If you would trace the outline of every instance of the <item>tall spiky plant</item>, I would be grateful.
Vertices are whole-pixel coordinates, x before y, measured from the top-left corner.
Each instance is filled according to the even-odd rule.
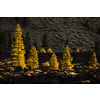
[[[76,52],[80,52],[78,47],[76,51]]]
[[[52,53],[52,55],[49,62],[50,64],[50,69],[57,70],[59,70],[59,63],[57,59],[57,55],[56,57],[55,53]]]
[[[26,65],[25,63],[25,59],[24,55],[25,53],[23,41],[22,34],[22,29],[21,29],[19,24],[18,23],[16,29],[15,27],[16,31],[14,35],[14,37],[15,41],[13,41],[12,50],[11,54],[13,57],[12,56],[13,64],[12,66],[16,68],[17,67],[22,67],[22,69],[24,69]]]
[[[62,69],[72,70],[72,69],[74,65],[72,64],[71,63],[73,59],[73,56],[72,58],[70,54],[70,50],[68,46],[68,44],[65,49],[65,52],[63,54],[63,60],[60,60],[62,64]]]
[[[97,69],[99,67],[96,66],[98,63],[96,56],[96,54],[97,53],[93,52],[92,57],[91,56],[90,61],[89,68],[93,68]]]
[[[50,47],[47,51],[48,53],[52,53],[52,51]]]
[[[30,54],[28,56],[27,63],[27,67],[29,67],[30,65],[31,69],[35,69],[39,67],[38,63],[39,65],[38,58],[38,54],[36,49],[35,46],[33,46],[30,51]]]
[[[40,50],[40,53],[46,53],[46,51],[44,47]]]

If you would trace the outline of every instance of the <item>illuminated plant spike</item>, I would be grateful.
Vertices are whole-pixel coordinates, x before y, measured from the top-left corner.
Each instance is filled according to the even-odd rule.
[[[30,51],[30,54],[28,56],[27,63],[27,67],[29,67],[30,65],[31,69],[35,69],[39,67],[38,63],[39,65],[38,58],[38,54],[36,49],[35,46],[33,46]]]
[[[52,53],[49,63],[50,63],[50,69],[55,70],[59,70],[59,63],[57,59],[57,55],[56,57],[55,53]]]
[[[69,49],[68,45],[66,45],[65,52],[70,52],[70,49]]]
[[[39,51],[42,53],[46,53],[46,49],[45,51],[44,47]]]
[[[79,52],[79,48],[78,47],[76,52]]]
[[[70,50],[67,44],[65,51],[65,53],[63,53],[63,60],[60,60],[60,61],[62,64],[62,69],[72,70],[74,69],[72,69],[74,65],[70,63],[73,61],[73,57],[71,57],[70,53],[69,49]]]
[[[16,29],[15,27],[16,31],[14,35],[15,41],[13,42],[11,56],[12,54],[13,58],[12,56],[13,64],[12,66],[16,68],[16,67],[20,66],[18,67],[22,67],[23,70],[25,67],[26,67],[24,54],[25,54],[24,46],[23,41],[22,35],[22,31],[21,30],[23,29],[20,29],[20,25],[18,23],[17,27]]]
[[[52,50],[49,48],[47,52],[50,53],[52,53]]]
[[[92,57],[90,59],[90,63],[89,68],[97,68],[95,69],[99,68],[95,66],[98,64],[95,52],[93,52]]]

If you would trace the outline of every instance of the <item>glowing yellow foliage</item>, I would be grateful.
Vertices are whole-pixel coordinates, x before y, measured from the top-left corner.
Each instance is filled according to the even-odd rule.
[[[20,29],[20,25],[18,23],[15,34],[14,35],[15,41],[13,42],[11,55],[14,57],[12,57],[13,63],[12,67],[13,66],[14,67],[21,66],[23,70],[25,68],[26,64],[25,63],[25,59],[24,55],[25,53],[23,41],[22,34],[21,30],[23,29]]]
[[[66,45],[65,52],[70,52],[70,49],[69,49],[68,45]]]
[[[78,47],[76,52],[79,52],[79,48]]]
[[[27,66],[29,66],[33,69],[38,68],[39,67],[38,63],[39,65],[38,58],[38,54],[36,49],[35,46],[33,46],[30,51],[30,55],[29,53],[27,61]]]
[[[45,51],[44,47],[39,51],[42,53],[46,53],[46,49]]]
[[[44,68],[45,67],[49,67],[50,66],[49,62],[44,62],[46,63],[43,63]]]
[[[70,54],[70,50],[68,46],[68,44],[65,49],[65,53],[63,53],[63,60],[60,60],[60,61],[62,64],[62,69],[72,70],[74,69],[72,69],[74,65],[70,63],[73,61],[73,56],[72,58]]]
[[[52,53],[52,50],[49,48],[47,52],[50,53]]]
[[[57,59],[57,55],[56,57],[55,53],[52,53],[52,55],[49,62],[50,64],[50,69],[57,70],[59,70],[59,63]]]
[[[90,59],[90,63],[89,68],[93,68],[92,67],[97,69],[98,67],[95,66],[98,64],[95,52],[93,52],[92,57]]]

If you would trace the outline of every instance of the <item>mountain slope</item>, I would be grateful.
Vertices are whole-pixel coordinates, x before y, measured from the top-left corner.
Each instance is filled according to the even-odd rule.
[[[65,46],[64,48],[66,38],[68,38],[68,40],[69,46],[72,51],[76,51],[77,48],[79,48],[79,50],[83,52],[86,51],[93,51],[93,47],[95,46],[95,42],[96,40],[100,41],[100,35],[97,34],[97,27],[99,26],[100,22],[100,18],[95,17],[91,18],[83,17],[50,17],[44,18],[46,17],[29,17],[27,18],[27,22],[28,22],[26,27],[23,27],[23,18],[19,18],[19,22],[22,29],[22,31],[25,37],[25,35],[28,30],[31,40],[31,44],[33,44],[34,40],[34,38],[36,38],[38,43],[39,48],[41,49],[41,38],[44,32],[46,32],[48,36],[49,43],[49,47],[55,52],[63,52],[65,48]],[[15,30],[16,26],[18,22],[14,17],[1,17],[0,20],[0,24],[1,30],[7,32],[7,31],[11,31],[13,37]],[[84,24],[86,21],[87,23],[88,21],[89,27],[85,27]]]

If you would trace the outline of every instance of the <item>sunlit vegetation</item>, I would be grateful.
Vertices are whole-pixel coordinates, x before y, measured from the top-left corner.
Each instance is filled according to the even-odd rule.
[[[46,51],[49,53],[52,53],[52,50],[50,48]]]
[[[9,40],[8,50],[11,51],[11,47],[12,49],[11,55],[13,56],[12,61],[13,59],[13,63],[12,66],[16,68],[17,66],[21,66],[23,70],[26,66],[25,61],[25,56],[24,58],[25,52],[26,50],[26,52],[30,52],[28,56],[27,63],[27,67],[31,67],[31,69],[35,69],[39,67],[38,57],[38,53],[36,49],[37,45],[37,42],[35,38],[32,49],[31,46],[30,41],[29,32],[27,32],[25,38],[24,37],[20,28],[20,26],[18,23],[16,30],[13,40],[14,40],[13,43],[12,48],[10,44],[12,43],[11,39],[11,35],[10,31],[8,34]],[[65,44],[67,44],[66,49],[65,47],[65,52],[63,54],[63,60],[59,59],[61,60],[59,60],[61,64],[62,62],[62,69],[72,70],[72,69],[74,65],[70,63],[73,61],[73,57],[71,57],[70,52],[70,50],[68,46],[68,39],[66,39]],[[56,54],[55,56],[55,52],[54,54],[51,49],[50,47],[47,51],[48,53],[52,53],[52,55],[49,61],[50,62],[46,62],[45,61],[44,66],[48,66],[49,67],[50,65],[50,69],[54,70],[58,70],[59,68],[59,64]],[[42,46],[46,46],[45,47],[44,49],[44,47],[40,50],[40,53],[46,53],[46,50],[45,50],[46,47],[47,50],[48,44],[47,35],[48,34],[44,33],[42,39],[42,43],[41,48]],[[97,63],[96,55],[97,54],[93,53],[92,58],[90,60],[90,66],[95,67]],[[98,42],[95,42],[95,48],[94,46],[95,52],[99,52],[100,51],[99,44]],[[4,38],[6,39],[3,39],[3,36],[1,39],[2,41],[5,40],[5,41],[8,39]],[[4,49],[3,46],[5,44],[0,45],[2,46],[2,50],[1,51]],[[76,52],[80,52],[78,47]],[[24,49],[24,43],[25,45],[25,51]],[[6,34],[5,37],[7,37]],[[2,36],[2,31],[1,34]],[[31,50],[30,49],[31,47]],[[72,54],[72,51],[71,52]]]
[[[37,51],[38,49],[36,38],[34,38],[34,42],[32,48],[31,45],[30,39],[31,40],[29,36],[29,32],[27,32],[25,38],[24,35],[22,33],[22,28],[21,30],[19,23],[16,28],[15,27],[16,31],[13,38],[13,43],[12,43],[11,36],[11,32],[8,32],[8,36],[4,35],[6,36],[2,35],[6,33],[0,31],[0,35],[1,36],[0,38],[1,40],[0,44],[1,43],[0,45],[1,49],[0,49],[2,52],[7,49],[8,49],[9,53],[10,51],[12,56],[12,61],[13,61],[11,66],[15,69],[18,67],[21,67],[23,71],[24,70],[26,69],[31,70],[39,70],[37,69],[43,70],[40,68],[42,68],[52,71],[63,71],[61,70],[67,71],[65,70],[70,71],[74,71],[74,72],[71,73],[69,72],[70,75],[78,75],[75,72],[73,66],[75,65],[73,63],[72,65],[73,57],[71,57],[70,51],[72,54],[72,50],[71,52],[70,49],[68,45],[68,39],[66,39],[65,43],[66,45],[64,53],[63,51],[62,59],[57,58],[56,53],[55,53],[50,49],[52,48],[48,48],[48,43],[47,34],[45,33],[43,34],[42,41],[42,46],[41,44],[42,50],[41,48],[40,52]],[[94,51],[90,60],[89,68],[92,69],[90,68],[98,69],[98,65],[97,67],[98,62],[96,57],[96,53],[99,53],[100,52],[100,48],[99,43],[97,40],[95,43],[95,48],[94,46],[95,52]],[[47,50],[47,52],[50,56],[49,60],[45,61],[44,63],[40,61],[41,62],[39,63],[38,53],[42,53],[46,53]],[[27,54],[28,52],[28,57],[29,58],[25,59],[25,50]],[[80,52],[78,47],[76,51],[76,52]],[[51,55],[48,53],[52,53]],[[25,48],[24,46],[25,43]],[[12,46],[10,45],[12,44]],[[40,65],[38,64],[42,64]],[[61,64],[61,68],[60,66]]]
[[[49,67],[50,65],[48,61],[45,62],[45,64],[44,62],[42,66],[45,67]]]
[[[23,41],[22,34],[22,30],[21,32],[22,28],[21,30],[19,23],[16,28],[16,33],[15,31],[14,37],[15,41],[13,42],[11,56],[12,54],[13,58],[12,56],[13,64],[12,66],[16,68],[17,67],[22,67],[22,69],[24,69],[26,65],[25,63],[25,59],[24,55],[25,53]]]
[[[56,53],[52,53],[52,55],[49,62],[50,64],[50,69],[55,70],[59,70],[59,63],[56,55],[54,54]]]
[[[39,51],[42,53],[46,53],[46,51],[44,47]]]
[[[80,52],[78,47],[76,51],[76,52]]]
[[[62,64],[62,69],[72,70],[74,69],[72,69],[74,65],[70,63],[73,61],[73,56],[72,58],[70,54],[70,50],[68,46],[68,44],[65,49],[65,52],[63,54],[63,60],[60,60]]]
[[[62,18],[62,20],[59,18],[31,18],[15,17],[13,18],[7,18],[7,23],[6,22],[2,25],[0,27],[1,28],[0,35],[0,77],[1,75],[0,83],[2,78],[6,84],[7,83],[33,83],[37,84],[40,83],[46,83],[44,84],[53,83],[63,83],[67,84],[72,83],[78,84],[83,83],[100,83],[100,55],[99,57],[100,51],[100,41],[99,36],[95,34],[96,31],[99,35],[100,33],[99,18],[94,18],[93,20],[88,18]],[[3,21],[6,21],[4,17],[0,24],[3,24]],[[15,30],[14,32],[13,28],[15,24],[16,24]],[[14,19],[14,21],[11,20]],[[12,25],[13,22],[13,27]]]
[[[35,69],[39,67],[38,56],[37,50],[36,50],[35,46],[33,46],[30,51],[30,54],[28,56],[27,63],[27,67],[31,67],[31,69]]]
[[[41,66],[42,70],[48,71],[46,70],[50,70],[50,64],[47,60],[46,62],[42,63],[42,64]]]
[[[93,68],[98,69],[98,66],[96,66],[98,63],[95,52],[93,52],[92,57],[90,59],[90,63],[89,68]]]

